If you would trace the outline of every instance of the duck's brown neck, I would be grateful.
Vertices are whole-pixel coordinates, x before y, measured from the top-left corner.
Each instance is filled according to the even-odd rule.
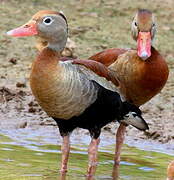
[[[48,47],[45,47],[40,53],[38,58],[42,59],[43,60],[47,58],[51,59],[55,57],[60,58],[60,52],[58,51],[56,51]]]
[[[59,64],[60,52],[55,51],[47,47],[45,48],[39,53],[37,57],[33,63],[32,68],[32,73],[31,73],[32,75],[41,77],[44,76],[48,76],[49,74],[52,75],[50,74],[61,72],[57,70],[61,69],[60,65]]]
[[[159,60],[158,57],[159,55],[161,60],[162,59],[163,59],[159,52],[152,46],[151,47],[151,56],[145,61],[155,61]]]
[[[54,64],[58,64],[59,60],[61,56],[60,52],[55,51],[47,47],[45,48],[41,51],[37,57],[36,61],[41,62],[47,64],[51,64],[49,63]]]

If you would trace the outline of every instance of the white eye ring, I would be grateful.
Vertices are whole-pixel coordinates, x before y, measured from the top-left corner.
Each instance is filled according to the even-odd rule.
[[[46,25],[49,25],[53,23],[51,22],[55,21],[50,17],[46,17],[43,19],[43,23]]]

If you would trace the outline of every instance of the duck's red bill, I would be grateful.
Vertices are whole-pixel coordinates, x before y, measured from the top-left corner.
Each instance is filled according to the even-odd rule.
[[[14,29],[7,32],[7,35],[15,37],[31,36],[38,34],[37,30],[36,25],[32,23],[33,24],[26,24],[20,27]]]
[[[138,55],[141,59],[145,60],[151,56],[151,36],[150,32],[139,32],[138,37],[137,43],[138,45]]]

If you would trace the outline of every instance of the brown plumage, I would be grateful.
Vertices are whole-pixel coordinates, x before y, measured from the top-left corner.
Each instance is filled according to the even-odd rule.
[[[109,67],[113,70],[116,71],[120,81],[125,85],[126,90],[126,94],[124,94],[125,98],[129,101],[139,106],[145,103],[151,99],[154,96],[159,93],[164,86],[167,80],[168,76],[168,68],[166,63],[164,59],[158,52],[155,48],[151,48],[152,55],[145,61],[141,60],[137,55],[137,51],[135,50],[130,50],[128,51],[124,54],[119,56],[119,58]]]
[[[126,87],[122,93],[126,100],[133,103],[138,106],[139,106],[145,103],[160,92],[166,83],[168,76],[169,72],[167,64],[165,60],[155,48],[151,46],[153,38],[154,38],[156,30],[156,25],[155,21],[154,16],[150,11],[145,9],[141,9],[136,14],[132,23],[132,33],[133,39],[137,41],[137,50],[132,50],[121,49],[116,48],[105,50],[90,57],[90,59],[100,62],[104,64],[114,71],[121,82]],[[116,149],[115,164],[117,170],[120,159],[120,154],[122,143],[123,145],[124,136],[126,128],[122,125],[119,129],[117,133],[117,138],[118,140]]]
[[[125,87],[126,90],[123,93],[126,99],[135,104],[139,106],[147,102],[148,101],[157,94],[159,93],[164,86],[168,78],[169,70],[168,72],[168,67],[165,60],[157,50],[153,47],[152,46],[151,51],[152,55],[145,61],[142,61],[140,57],[137,55],[137,51],[136,50],[132,50],[116,49],[116,48],[106,50],[95,55],[90,57],[89,59],[94,60],[98,62],[100,62],[107,66],[114,71],[115,71],[117,77]]]
[[[104,77],[109,81],[113,82],[115,85],[115,86],[119,87],[120,85],[120,83],[116,76],[105,66],[102,65],[104,64],[90,60],[82,60],[84,61],[76,59],[74,60],[73,60],[72,64],[76,64],[83,65],[91,70],[97,74],[102,77]]]
[[[127,51],[129,50],[118,48],[111,48],[113,49],[108,49],[98,53],[90,57],[89,59],[94,60],[103,64],[107,66],[109,66],[117,60],[118,56],[126,52]]]
[[[77,127],[89,130],[92,139],[90,144],[88,153],[89,155],[89,161],[87,175],[90,176],[94,175],[97,164],[97,152],[99,141],[100,132],[102,127],[111,122],[116,120],[121,121],[128,125],[132,125],[141,130],[147,130],[148,126],[142,117],[139,108],[134,105],[122,100],[119,94],[121,86],[119,81],[112,71],[102,64],[94,61],[66,59],[61,61],[60,55],[66,44],[68,33],[68,28],[66,19],[63,14],[53,11],[40,11],[34,15],[30,21],[24,25],[8,32],[7,34],[15,37],[36,35],[45,42],[46,47],[41,50],[33,63],[30,78],[30,83],[33,94],[44,111],[57,122],[61,136],[63,137],[62,152],[61,173],[65,173],[67,169],[68,158],[70,149],[70,142],[69,137],[72,131]]]
[[[115,71],[117,76],[121,82],[125,85],[126,89],[126,94],[124,94],[127,100],[139,106],[147,102],[154,96],[159,93],[164,86],[168,78],[169,71],[167,64],[165,60],[157,50],[153,47],[151,47],[151,56],[146,59],[147,60],[142,60],[137,54],[137,50],[130,49],[132,50],[114,48],[105,50],[88,58],[102,63],[109,67],[114,71]],[[132,27],[132,32],[133,38],[137,41],[138,36],[138,32],[150,32],[152,40],[153,40],[155,34],[156,28],[153,14],[148,10],[142,9],[144,10],[139,10],[134,19]]]

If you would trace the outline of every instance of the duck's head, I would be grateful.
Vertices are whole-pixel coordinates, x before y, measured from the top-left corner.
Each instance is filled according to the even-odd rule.
[[[145,60],[151,56],[151,47],[152,41],[154,38],[156,30],[156,25],[154,16],[151,11],[144,9],[140,9],[135,16],[132,23],[132,33],[133,39],[137,41],[137,45],[138,55],[141,59]]]
[[[58,51],[62,51],[64,48],[66,44],[68,33],[68,27],[66,18],[63,14],[62,12],[50,11],[45,10],[37,12],[26,24],[25,24],[17,28],[7,32],[7,35],[14,36],[14,37],[31,36],[37,36],[42,39],[46,42],[48,43],[48,47],[54,50]]]

